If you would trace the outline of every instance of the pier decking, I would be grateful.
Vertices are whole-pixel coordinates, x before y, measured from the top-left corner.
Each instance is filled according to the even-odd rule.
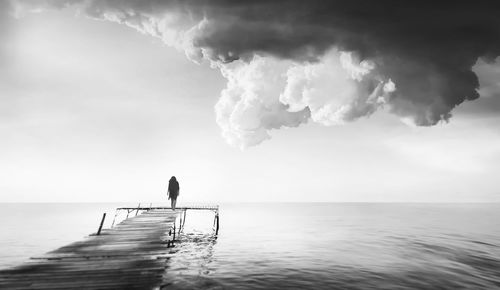
[[[29,262],[14,268],[4,270],[0,270],[0,289],[159,289],[166,283],[163,278],[171,254],[169,248],[172,244],[176,234],[180,233],[186,218],[186,211],[190,209],[203,209],[201,208],[179,208],[175,212],[170,209],[157,207],[141,208],[133,208],[137,213],[144,211],[143,213],[127,219],[110,229],[103,229],[99,235],[90,236],[84,240],[73,243],[39,257],[35,257]],[[218,207],[202,207],[216,212],[216,221],[218,224]],[[127,210],[132,208],[120,208],[116,210]]]

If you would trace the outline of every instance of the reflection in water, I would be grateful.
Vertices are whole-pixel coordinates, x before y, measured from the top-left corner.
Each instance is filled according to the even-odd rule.
[[[207,277],[214,269],[211,266],[214,248],[217,238],[212,232],[193,230],[185,231],[179,236],[179,240],[171,252],[172,255],[167,264],[167,268],[164,277],[164,282],[161,289],[223,289],[214,281]]]

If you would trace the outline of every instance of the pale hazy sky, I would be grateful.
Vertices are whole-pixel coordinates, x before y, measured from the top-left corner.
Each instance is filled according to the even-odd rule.
[[[226,143],[215,120],[214,106],[227,83],[220,72],[206,64],[199,65],[187,59],[184,53],[165,45],[159,40],[123,25],[77,16],[70,10],[26,14],[17,19],[4,15],[0,23],[0,100],[0,202],[162,201],[166,199],[166,185],[171,175],[177,176],[181,186],[181,200],[198,202],[257,201],[402,201],[500,202],[500,194],[497,183],[500,166],[500,118],[496,112],[484,113],[491,99],[497,97],[494,93],[456,108],[452,121],[431,127],[416,127],[405,124],[398,117],[382,110],[369,117],[344,125],[327,127],[312,122],[298,127],[271,131],[272,139],[243,151]],[[500,75],[496,66],[491,66],[486,78]]]

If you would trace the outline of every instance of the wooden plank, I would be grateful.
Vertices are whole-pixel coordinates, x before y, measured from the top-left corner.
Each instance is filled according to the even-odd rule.
[[[62,247],[14,268],[0,270],[0,288],[17,289],[148,289],[159,287],[163,282],[164,274],[170,254],[167,244],[172,238],[169,233],[181,211],[173,211],[169,209],[153,209],[135,217],[129,218],[111,229],[103,229],[100,235],[90,236],[83,240]]]

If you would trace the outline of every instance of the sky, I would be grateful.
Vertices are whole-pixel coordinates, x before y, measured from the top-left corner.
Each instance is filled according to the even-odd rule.
[[[405,83],[406,71],[387,78],[395,70],[393,65],[382,66],[385,55],[374,57],[372,62],[362,60],[361,54],[345,54],[338,50],[323,49],[314,60],[296,57],[301,50],[269,51],[270,55],[250,58],[242,48],[241,59],[226,60],[239,51],[220,52],[221,47],[209,44],[199,60],[195,53],[165,39],[129,20],[107,18],[71,7],[64,9],[57,8],[14,15],[0,14],[0,202],[149,202],[166,201],[166,189],[169,177],[175,174],[181,185],[180,201],[203,202],[500,202],[497,180],[500,161],[500,148],[498,80],[500,68],[495,61],[474,61],[472,69],[479,77],[479,99],[470,95],[461,95],[460,100],[445,98],[436,106],[421,96],[411,99],[416,87]],[[439,69],[413,66],[414,70],[427,72],[439,80],[457,81]],[[342,87],[342,92],[334,97],[320,93],[333,88]],[[203,46],[203,38],[186,45],[192,50],[193,44]],[[352,92],[361,92],[361,96],[353,101]],[[400,92],[408,97],[390,98]],[[347,82],[344,74],[352,76]]]

